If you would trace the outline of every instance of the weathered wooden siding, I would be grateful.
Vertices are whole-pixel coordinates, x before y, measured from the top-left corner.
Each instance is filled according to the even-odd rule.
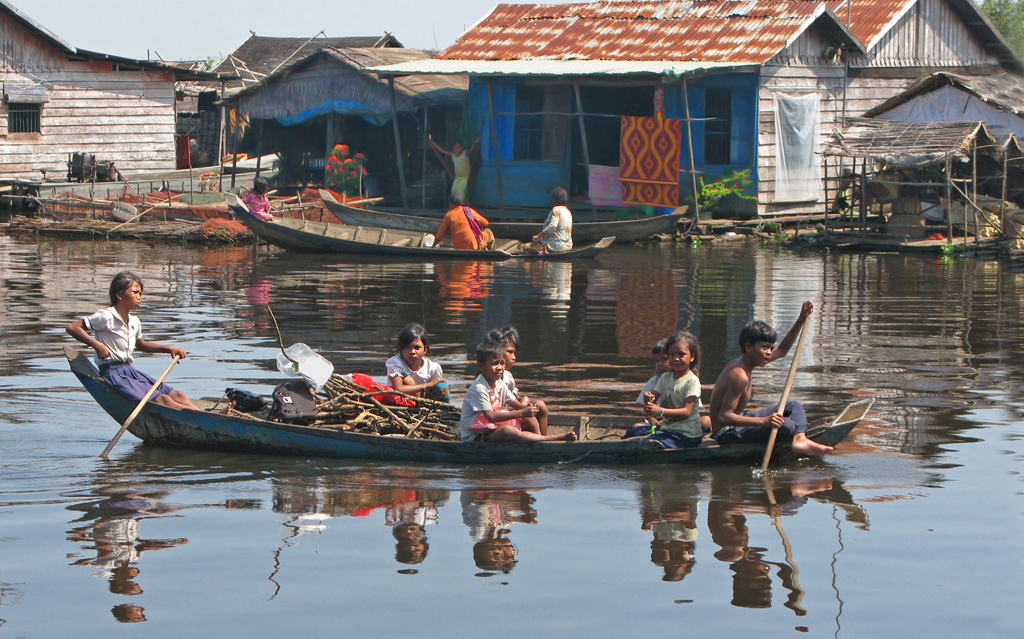
[[[66,174],[68,154],[75,152],[94,153],[98,160],[113,160],[120,171],[166,170],[175,168],[175,111],[174,80],[172,72],[122,70],[105,61],[80,62],[67,60],[63,52],[12,20],[5,14],[0,14],[0,84],[43,85],[48,99],[41,108],[41,133],[8,133],[7,100],[0,105],[0,175],[8,177],[41,178],[43,168],[52,176]]]
[[[66,57],[63,52],[4,13],[0,15],[0,71],[6,72],[19,71],[30,72],[53,71],[59,70],[64,64]]]
[[[926,73],[942,70],[976,68],[981,72],[989,71],[998,64],[998,59],[989,53],[944,0],[921,0],[916,7],[898,20],[865,55],[850,55],[849,60],[849,79],[846,78],[846,63],[826,58],[826,50],[837,45],[822,30],[812,27],[789,47],[762,67],[758,103],[758,206],[762,215],[822,210],[824,202],[791,204],[774,202],[776,151],[773,93],[798,95],[816,92],[821,98],[821,133],[822,143],[831,134],[837,121],[845,116],[857,116],[902,91],[912,82]]]

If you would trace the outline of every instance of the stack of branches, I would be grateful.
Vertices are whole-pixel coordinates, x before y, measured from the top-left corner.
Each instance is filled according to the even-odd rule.
[[[94,219],[78,219],[70,221],[52,221],[16,216],[5,228],[10,233],[34,233],[39,235],[100,237],[108,239],[132,239],[180,243],[184,241],[200,244],[233,244],[251,242],[254,236],[249,232],[241,234],[233,234],[222,230],[204,231],[198,221],[139,222],[124,226],[118,223]]]
[[[451,404],[412,396],[393,390],[369,390],[353,384],[335,373],[324,387],[327,400],[318,403],[318,418],[315,426],[353,432],[420,439],[459,440],[459,409]],[[393,395],[410,399],[415,402],[415,406],[385,406],[379,399],[384,395]]]

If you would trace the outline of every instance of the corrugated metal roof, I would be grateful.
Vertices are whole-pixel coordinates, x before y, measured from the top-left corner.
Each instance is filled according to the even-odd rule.
[[[744,63],[763,63],[777,53],[823,11],[820,4],[803,0],[707,1],[675,1],[665,2],[605,2],[553,5],[501,5],[437,57],[446,60],[519,60],[538,59],[555,60],[706,61]]]
[[[447,60],[430,59],[367,69],[388,75],[425,74],[456,74],[512,76],[547,76],[630,75],[651,74],[677,76],[704,70],[727,69],[739,69],[748,65],[729,62],[683,62],[627,60],[539,60],[535,59],[521,60]]]
[[[849,0],[828,0],[824,3],[805,0],[671,0],[660,2],[601,0],[596,2],[547,5],[525,4],[501,4],[464,34],[458,42],[438,55],[439,60],[563,60],[567,59],[618,60],[703,61],[763,63],[781,51],[816,20],[829,20],[831,28],[850,39],[854,49],[869,48],[878,42],[918,0]],[[1020,67],[1004,40],[971,0],[946,0],[989,49],[1011,68]]]

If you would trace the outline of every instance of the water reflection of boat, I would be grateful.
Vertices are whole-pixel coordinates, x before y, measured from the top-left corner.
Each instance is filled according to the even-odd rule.
[[[433,232],[409,231],[358,225],[342,225],[283,217],[268,221],[252,216],[236,196],[225,194],[230,208],[251,231],[266,242],[282,248],[314,252],[411,257],[450,258],[499,261],[513,258],[543,260],[589,259],[597,256],[615,241],[615,237],[605,237],[594,243],[564,252],[538,254],[512,250],[518,246],[518,240],[496,239],[494,250],[459,249],[446,246],[433,246]]]
[[[687,207],[683,206],[678,213],[627,220],[614,220],[594,222],[574,222],[573,227],[573,240],[578,243],[592,243],[613,235],[618,242],[642,241],[659,234],[674,232],[678,222],[685,215]],[[378,227],[399,230],[429,233],[436,231],[440,223],[440,218],[419,216],[353,207],[339,202],[328,192],[321,190],[321,196],[328,209],[339,219],[347,224]],[[542,229],[543,224],[526,222],[504,222],[491,220],[489,227],[496,236],[521,241],[528,241]]]
[[[165,446],[208,449],[226,449],[279,454],[304,454],[349,458],[487,464],[514,463],[540,463],[585,461],[589,463],[721,463],[758,461],[763,455],[763,444],[741,444],[723,446],[707,441],[697,448],[668,450],[656,442],[641,438],[621,440],[589,438],[589,419],[585,417],[560,416],[576,420],[580,442],[544,442],[528,445],[507,443],[446,441],[362,434],[312,426],[301,426],[200,410],[177,410],[149,403],[128,428],[131,433],[146,443]],[[96,368],[86,355],[70,347],[64,347],[71,369],[98,403],[120,424],[135,409],[135,403],[116,392],[100,377]],[[871,408],[871,399],[849,405],[831,424],[812,427],[807,434],[814,441],[833,446],[842,441]],[[780,440],[775,445],[772,460],[780,460],[790,455],[789,442]]]

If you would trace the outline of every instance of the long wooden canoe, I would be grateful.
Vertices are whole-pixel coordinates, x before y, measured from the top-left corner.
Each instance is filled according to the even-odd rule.
[[[597,222],[574,222],[572,235],[575,243],[593,243],[605,237],[615,236],[617,242],[624,243],[645,240],[655,235],[674,232],[677,223],[685,216],[685,206],[683,212],[635,219]],[[339,219],[347,224],[387,228],[391,229],[424,232],[436,232],[441,219],[353,207],[339,202],[328,191],[320,190],[321,198],[328,209]],[[527,242],[543,228],[542,223],[490,221],[489,227],[496,236]]]
[[[569,462],[631,464],[669,463],[678,464],[758,462],[763,455],[765,444],[742,444],[721,446],[709,440],[692,449],[667,450],[657,443],[643,438],[616,440],[587,438],[589,432],[603,435],[605,431],[587,424],[603,419],[574,416],[581,440],[573,443],[545,442],[532,444],[486,443],[413,439],[402,437],[360,434],[320,427],[292,425],[258,419],[191,409],[174,409],[149,402],[127,430],[147,444],[192,449],[222,449],[265,454],[304,455],[361,459],[481,464]],[[103,380],[87,354],[66,346],[64,350],[71,369],[87,390],[116,423],[122,423],[135,407],[135,402],[123,397]],[[831,424],[813,427],[807,435],[819,443],[836,446],[869,411],[872,399],[850,404]],[[788,440],[779,439],[775,444],[773,460],[780,460],[792,455]]]
[[[326,223],[283,217],[268,221],[255,217],[234,194],[224,193],[229,207],[245,225],[263,240],[281,248],[318,252],[405,257],[449,258],[499,261],[514,258],[562,261],[566,260],[594,258],[614,242],[614,237],[603,238],[597,243],[558,253],[532,254],[513,250],[518,244],[518,240],[496,239],[495,250],[470,250],[431,246],[426,238],[433,238],[433,232],[406,231],[369,226]]]

